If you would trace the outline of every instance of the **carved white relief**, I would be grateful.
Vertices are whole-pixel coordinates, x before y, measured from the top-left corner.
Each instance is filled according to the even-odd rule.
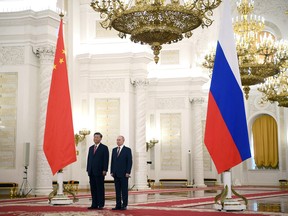
[[[125,90],[125,80],[123,79],[92,79],[94,80],[89,80],[89,92],[100,93],[107,93],[120,92],[124,92]]]
[[[130,82],[134,87],[139,88],[146,88],[147,85],[149,85],[149,81],[146,79],[131,79]]]
[[[104,39],[111,38],[118,38],[118,32],[114,29],[113,28],[108,31],[106,30],[108,29],[103,28],[101,25],[99,20],[97,20],[95,24],[96,26],[95,36],[93,37],[100,38],[106,38]]]
[[[51,169],[50,169],[45,155],[41,147],[38,144],[37,155],[37,171],[36,173],[37,177],[36,186],[36,190],[38,189],[40,190],[44,188],[48,188],[51,187],[52,177],[52,173]]]
[[[179,64],[180,57],[179,54],[179,50],[164,50],[161,52],[161,56],[160,60],[162,65],[169,64]]]
[[[145,90],[142,89],[144,88],[136,88],[135,102],[136,100],[135,106],[136,126],[136,140],[137,152],[145,152],[146,150],[145,141],[146,143],[146,108],[145,110],[146,104],[146,94]]]
[[[268,101],[262,101],[261,97],[262,99],[261,95],[257,96],[256,95],[254,102],[255,109],[256,108],[260,110],[264,110],[266,109],[270,106],[270,102]]]
[[[43,46],[33,47],[33,53],[40,59],[40,63],[43,64],[49,63],[53,62],[55,54],[55,46],[50,45],[47,45]]]
[[[193,97],[195,98],[190,98],[190,102],[193,104],[198,104],[198,105],[203,103],[204,102],[204,98],[200,97]]]
[[[179,113],[161,113],[160,116],[161,138],[161,170],[175,170],[179,171],[182,170],[182,161],[181,154],[182,156],[181,139],[181,114]]]
[[[16,144],[16,137],[17,115],[17,101],[18,77],[17,73],[6,73],[2,72],[4,73],[0,73],[0,150],[1,148],[0,157],[0,168],[6,168],[8,169],[15,168],[16,156],[16,150],[15,152]]]
[[[283,17],[283,15],[287,9],[287,2],[288,1],[284,0],[273,1],[273,4],[271,5],[269,0],[259,0],[254,2],[254,13],[260,15],[265,16],[265,20],[266,19],[270,20],[270,18],[274,18],[276,20],[280,20],[277,22],[284,22]]]
[[[262,111],[266,113],[267,112],[277,114],[277,103],[270,104],[272,103],[269,102],[261,103],[261,95],[253,96],[255,95],[250,95],[249,98],[248,102],[247,117],[255,116],[254,115],[254,114]]]
[[[206,120],[202,120],[202,134],[203,150],[203,163],[204,171],[212,171],[212,160],[210,155],[208,151],[204,142],[204,138],[206,125]]]
[[[201,115],[203,121],[205,119],[206,121],[207,111],[208,105],[207,101],[204,101],[202,105],[201,106]]]
[[[147,187],[147,183],[146,179],[147,175],[147,167],[146,160],[147,162],[146,145],[145,146],[146,138],[146,108],[145,110],[146,104],[146,93],[145,89],[149,82],[145,79],[136,79],[134,80],[130,80],[131,84],[135,87],[135,115],[136,119],[135,126],[135,144],[136,148],[135,153],[135,188],[140,189],[146,189]]]
[[[0,65],[19,65],[24,64],[24,46],[0,46]]]
[[[36,185],[35,194],[46,194],[45,190],[50,190],[52,178],[51,171],[46,158],[44,155],[43,148],[44,133],[46,118],[46,114],[48,98],[49,90],[50,90],[51,78],[53,68],[53,64],[55,51],[55,47],[49,44],[44,46],[33,47],[33,53],[39,58],[40,64],[39,73],[40,71],[39,88],[39,99],[40,97],[39,106],[40,110],[39,113],[38,126],[37,159],[36,175],[37,175],[36,181]]]
[[[96,116],[96,125],[97,131],[102,131],[100,132],[104,135],[103,136],[102,142],[106,144],[108,147],[112,149],[115,145],[115,141],[117,137],[120,133],[120,99],[104,98],[106,99],[95,99],[95,107],[94,112]]]
[[[184,97],[181,97],[177,98],[158,98],[156,99],[156,103],[155,105],[157,109],[184,109],[185,107],[185,99]]]

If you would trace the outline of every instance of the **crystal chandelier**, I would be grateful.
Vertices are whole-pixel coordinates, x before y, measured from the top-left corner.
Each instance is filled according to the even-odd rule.
[[[154,60],[157,64],[159,60],[159,54],[163,44],[167,44],[176,43],[186,37],[188,38],[192,36],[192,31],[201,25],[202,27],[211,25],[213,21],[210,18],[213,14],[212,10],[219,6],[222,0],[140,0],[129,0],[125,1],[121,0],[92,0],[91,6],[96,12],[100,12],[100,17],[105,20],[100,23],[103,28],[108,29],[113,28],[119,32],[119,38],[125,38],[127,34],[131,35],[130,40],[136,43],[151,45],[154,55]]]
[[[234,32],[241,79],[246,99],[249,97],[250,86],[265,82],[265,78],[276,75],[280,72],[280,69],[287,59],[287,46],[284,49],[283,42],[275,41],[274,36],[268,32],[264,33],[264,18],[253,14],[254,8],[254,1],[248,2],[248,0],[237,1],[237,11],[241,15],[232,20]],[[204,57],[205,60],[203,66],[210,69],[211,73],[214,65],[215,53],[215,49]]]
[[[273,77],[266,78],[265,83],[263,83],[258,86],[258,90],[263,93],[263,97],[262,98],[261,103],[269,101],[272,103],[274,102],[278,102],[278,106],[284,107],[288,107],[288,80],[287,69],[283,69],[279,74]]]

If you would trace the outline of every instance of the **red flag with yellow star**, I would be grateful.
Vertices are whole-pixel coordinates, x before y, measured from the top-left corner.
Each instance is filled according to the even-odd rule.
[[[63,37],[63,21],[61,17],[61,19],[59,30],[53,69],[50,90],[48,101],[46,118],[46,122],[44,134],[44,141],[43,148],[48,162],[52,171],[53,175],[66,166],[76,161],[76,149],[74,139],[74,133],[69,88],[67,70],[65,52]]]

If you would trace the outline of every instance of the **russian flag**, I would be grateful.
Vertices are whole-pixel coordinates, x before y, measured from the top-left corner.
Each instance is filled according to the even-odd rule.
[[[217,45],[216,53],[208,101],[208,107],[207,111],[205,135],[204,141],[206,146],[217,169],[218,173],[228,170],[245,160],[251,157],[246,118],[243,94],[241,88],[241,82],[238,63],[235,43],[233,33],[230,9],[229,0],[224,0],[221,6],[222,11],[220,18],[220,22],[219,39]]]

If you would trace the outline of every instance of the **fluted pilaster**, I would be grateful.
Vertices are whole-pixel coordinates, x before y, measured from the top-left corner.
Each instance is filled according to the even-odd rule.
[[[39,103],[40,108],[39,119],[39,126],[37,148],[37,156],[36,177],[37,175],[36,182],[36,186],[35,193],[38,195],[46,195],[50,193],[52,189],[52,173],[46,158],[43,151],[43,144],[44,132],[46,117],[47,104],[51,81],[51,77],[53,68],[53,63],[54,57],[55,47],[47,45],[49,46],[38,47],[34,49],[34,54],[40,59],[40,65],[39,94],[40,98]]]
[[[147,189],[147,166],[146,143],[146,86],[148,85],[148,81],[145,79],[138,79],[131,81],[131,82],[135,88],[136,97],[135,99],[136,127],[136,134],[135,138],[136,142],[135,147],[134,163],[135,169],[135,188],[138,189]]]
[[[192,130],[193,138],[192,159],[193,172],[194,182],[194,186],[199,187],[206,187],[205,183],[204,185],[203,155],[202,133],[202,125],[201,116],[202,108],[202,104],[204,101],[204,99],[200,97],[198,98],[191,98],[190,101],[192,104],[192,117],[193,115],[192,122]]]

